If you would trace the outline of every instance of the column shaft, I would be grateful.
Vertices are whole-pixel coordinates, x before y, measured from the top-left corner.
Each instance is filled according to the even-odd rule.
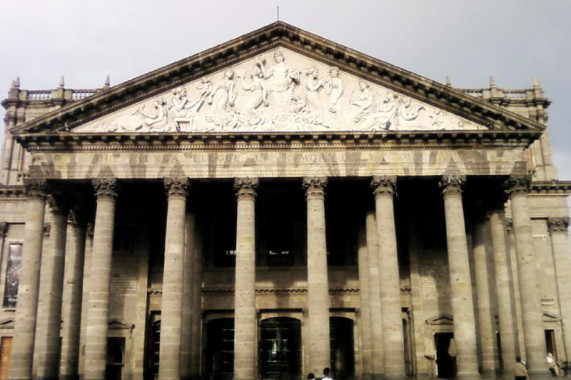
[[[86,230],[84,225],[79,222],[77,212],[72,211],[68,220],[68,227],[66,249],[66,260],[64,278],[62,321],[62,337],[60,365],[60,380],[74,380],[79,378],[78,373],[79,364],[80,338],[81,312],[82,308],[83,276]]]
[[[237,192],[237,223],[236,246],[235,292],[234,363],[234,380],[251,380],[256,378],[256,339],[257,323],[255,301],[255,204],[256,189],[258,184],[257,179],[245,178],[235,179],[235,188]]]
[[[514,236],[518,266],[525,348],[525,356],[530,373],[541,373],[546,372],[545,358],[546,354],[544,333],[540,298],[537,289],[535,259],[533,248],[531,225],[528,207],[527,192],[529,181],[524,178],[514,178],[509,182]]]
[[[306,189],[307,209],[307,249],[308,271],[308,308],[309,334],[309,346],[310,364],[308,371],[315,373],[322,373],[323,368],[331,366],[330,353],[330,329],[329,312],[330,304],[329,295],[328,272],[326,252],[325,217],[325,210],[324,199],[325,195],[324,188],[327,182],[327,178],[304,178],[304,185]]]
[[[371,183],[375,196],[375,207],[377,227],[379,266],[384,271],[380,277],[381,308],[383,332],[384,370],[384,376],[401,378],[406,376],[404,357],[404,342],[402,316],[402,307],[400,289],[400,282],[395,223],[394,214],[394,197],[396,177],[375,177]]]
[[[60,338],[64,265],[67,219],[67,211],[58,199],[51,197],[50,203],[52,210],[51,215],[52,219],[48,251],[42,255],[42,263],[40,293],[40,299],[44,304],[42,316],[38,321],[36,347],[37,358],[35,379],[54,379],[58,377],[60,344]]]
[[[181,342],[183,281],[184,267],[185,225],[186,203],[188,178],[168,178],[164,180],[168,193],[168,198],[165,245],[165,253],[161,305],[161,324],[159,366],[159,380],[180,380],[181,358]]]
[[[372,362],[371,367],[373,379],[381,379],[384,372],[383,332],[381,307],[380,276],[376,217],[374,211],[368,211],[366,214],[366,232],[369,270],[369,307],[371,331],[370,332],[372,341],[371,345],[372,355]]]
[[[571,360],[571,260],[569,252],[567,230],[569,223],[569,218],[549,218],[548,221],[554,258],[560,311],[563,327],[563,338],[565,351],[559,350],[559,357],[556,359],[567,361]]]
[[[45,181],[39,180],[26,180],[26,187],[28,195],[24,236],[25,243],[23,248],[18,295],[13,341],[11,350],[10,379],[32,379],[32,362],[35,341],[36,317],[38,302],[38,292],[40,272],[40,263],[42,251],[44,219],[45,214],[46,186]]]
[[[495,320],[492,309],[490,290],[490,286],[493,280],[491,263],[489,263],[490,256],[488,251],[489,231],[489,225],[482,215],[473,227],[473,247],[474,267],[476,283],[476,289],[477,315],[478,321],[481,356],[481,364],[482,372],[488,374],[493,374],[496,368],[496,349]]]
[[[113,241],[115,213],[116,179],[94,179],[93,184],[96,191],[97,200],[92,253],[91,259],[87,319],[85,353],[84,380],[100,380],[105,378],[107,345],[108,325],[109,297]]]
[[[478,364],[473,297],[467,244],[461,190],[463,179],[458,177],[444,177],[441,183],[443,189],[449,265],[451,298],[454,322],[454,334],[458,375],[478,375]]]
[[[358,243],[358,262],[360,306],[360,324],[359,328],[361,340],[362,380],[372,380],[372,347],[370,305],[369,301],[370,297],[369,284],[369,266],[366,230],[365,226],[361,226],[359,230]]]

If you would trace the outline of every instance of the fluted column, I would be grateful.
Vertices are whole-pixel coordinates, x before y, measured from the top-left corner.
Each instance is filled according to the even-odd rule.
[[[327,183],[327,178],[321,177],[304,178],[303,184],[306,190],[307,208],[307,224],[308,298],[309,346],[309,364],[308,372],[322,373],[323,368],[331,366],[330,353],[329,308],[330,308],[327,260],[326,251],[325,207],[324,203],[325,193],[324,189]]]
[[[96,210],[92,253],[91,258],[86,333],[84,380],[100,380],[105,378],[107,345],[108,325],[109,297],[113,242],[115,213],[115,205],[117,194],[117,180],[113,178],[99,178],[92,181],[96,196]]]
[[[515,317],[515,309],[513,287],[513,280],[511,279],[510,262],[506,244],[507,235],[503,207],[503,203],[494,207],[489,214],[493,255],[493,263],[495,278],[495,287],[498,306],[498,312],[500,328],[501,347],[501,351],[503,362],[502,372],[505,374],[510,373],[512,361],[510,359],[516,357],[516,352]]]
[[[375,199],[375,209],[377,229],[379,264],[379,268],[382,268],[382,273],[379,277],[381,298],[381,314],[383,330],[384,374],[385,378],[400,378],[406,375],[404,356],[404,344],[399,270],[394,212],[394,200],[396,181],[396,177],[382,176],[372,178],[371,185]]]
[[[478,334],[480,344],[482,373],[490,375],[494,373],[496,368],[496,338],[495,319],[492,312],[491,293],[491,288],[493,280],[493,275],[488,243],[490,239],[489,224],[486,216],[483,212],[479,212],[472,230],[473,240],[473,251],[474,269],[476,284],[476,306],[479,330]]]
[[[371,318],[371,328],[370,332],[371,338],[372,361],[371,365],[372,377],[375,380],[381,379],[384,372],[383,332],[381,308],[380,275],[376,218],[374,209],[366,212],[366,231],[368,258],[369,290],[369,311]]]
[[[83,277],[86,231],[86,226],[78,210],[71,210],[68,218],[65,268],[62,307],[62,333],[60,365],[60,372],[59,376],[60,380],[74,380],[78,379],[80,330],[82,305]]]
[[[369,266],[366,230],[366,226],[359,227],[358,246],[358,261],[359,283],[360,307],[360,321],[359,328],[361,340],[362,376],[362,380],[372,380],[372,347],[370,306],[369,277]]]
[[[26,221],[24,231],[24,241],[17,304],[13,341],[11,350],[10,379],[16,380],[32,378],[32,359],[34,351],[37,307],[38,303],[38,294],[43,237],[43,233],[47,185],[45,180],[39,179],[25,179],[25,184],[28,198],[26,204]]]
[[[571,260],[568,245],[568,234],[569,218],[565,217],[549,218],[548,225],[550,233],[555,265],[559,301],[560,313],[562,319],[563,329],[563,336],[565,348],[563,352],[559,349],[559,355],[558,359],[568,361],[571,359]]]
[[[446,227],[451,297],[454,322],[454,336],[456,344],[456,355],[458,376],[467,376],[478,375],[478,363],[476,339],[474,307],[471,280],[462,198],[462,188],[465,178],[458,176],[445,176],[440,183],[444,198],[445,220]]]
[[[540,297],[537,290],[537,275],[535,255],[533,249],[532,233],[527,196],[530,180],[526,177],[511,177],[507,183],[507,190],[510,195],[515,246],[518,265],[525,347],[525,356],[530,373],[542,373],[548,371],[545,362],[546,350]]]
[[[256,337],[257,325],[255,301],[255,203],[258,178],[235,178],[235,186],[237,201],[236,263],[235,274],[235,320],[234,343],[234,380],[251,380],[256,378]]]
[[[42,316],[38,321],[36,344],[37,361],[35,379],[54,379],[58,378],[62,301],[65,249],[67,217],[68,210],[62,196],[53,194],[48,198],[51,210],[51,227],[49,245],[47,250],[42,256],[41,282],[39,292],[40,298],[44,304]]]
[[[185,237],[185,221],[187,194],[189,183],[188,178],[165,178],[164,182],[168,197],[164,261],[161,307],[161,324],[159,366],[159,380],[180,380],[181,337],[183,294],[184,257]]]

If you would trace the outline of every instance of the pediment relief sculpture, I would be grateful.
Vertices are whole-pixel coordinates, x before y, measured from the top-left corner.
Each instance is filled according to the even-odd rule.
[[[460,130],[483,130],[487,128],[460,117],[386,88],[363,80],[336,67],[331,67],[302,55],[283,48],[278,48],[268,53],[243,62],[197,81],[192,82],[75,128],[73,132],[79,133],[108,132],[126,133],[197,132],[286,132],[371,131]]]

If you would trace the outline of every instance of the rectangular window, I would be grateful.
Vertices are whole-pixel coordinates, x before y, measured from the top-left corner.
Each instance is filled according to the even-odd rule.
[[[8,308],[12,308],[16,307],[18,291],[20,270],[21,270],[22,250],[22,243],[11,243],[9,246],[9,252],[6,273],[5,292],[4,296],[3,307]]]

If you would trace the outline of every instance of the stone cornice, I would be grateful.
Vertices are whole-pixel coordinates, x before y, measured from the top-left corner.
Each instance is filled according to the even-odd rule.
[[[4,185],[0,186],[0,198],[13,198],[18,200],[27,198],[25,187],[22,185],[11,185],[9,186]]]
[[[531,182],[530,189],[530,195],[543,195],[547,194],[552,195],[560,195],[567,196],[571,194],[571,181],[563,181],[556,180],[552,181],[535,181]]]
[[[205,150],[233,150],[288,149],[353,149],[386,148],[410,149],[429,148],[470,148],[474,147],[491,148],[525,148],[542,134],[536,131],[501,131],[496,132],[468,131],[432,131],[402,132],[390,131],[386,132],[350,133],[344,132],[320,133],[209,133],[196,134],[182,133],[160,134],[56,134],[34,135],[28,134],[17,136],[16,140],[31,152],[54,152],[102,151]]]
[[[271,49],[281,46],[330,65],[338,66],[344,71],[466,118],[494,130],[528,130],[541,131],[545,128],[542,124],[509,111],[503,108],[469,95],[464,92],[428,79],[302,30],[282,22],[275,22],[265,27],[198,54],[179,61],[106,90],[20,125],[12,129],[12,134],[64,131],[134,103],[154,96],[233,65],[243,60],[251,58]]]

